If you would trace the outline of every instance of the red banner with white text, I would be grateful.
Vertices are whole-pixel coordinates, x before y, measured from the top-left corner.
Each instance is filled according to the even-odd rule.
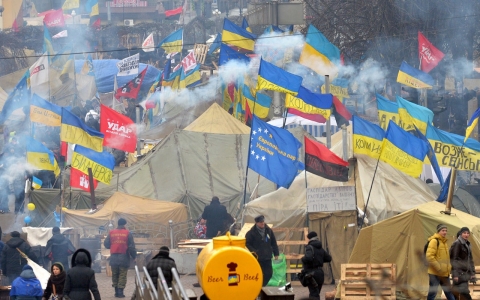
[[[100,130],[104,135],[104,141],[102,145],[131,153],[135,152],[137,140],[136,128],[136,124],[129,118],[104,105],[101,105],[100,120]]]

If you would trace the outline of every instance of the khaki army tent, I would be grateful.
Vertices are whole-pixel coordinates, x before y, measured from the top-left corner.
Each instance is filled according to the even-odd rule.
[[[250,128],[238,120],[234,118],[218,104],[214,103],[199,117],[184,129],[188,131],[203,132],[215,133],[222,134],[250,134]]]
[[[81,228],[92,226],[103,226],[111,221],[116,226],[118,219],[122,218],[126,219],[128,224],[134,225],[150,223],[161,225],[168,225],[169,219],[176,223],[187,221],[188,215],[186,206],[182,204],[165,201],[156,200],[129,195],[119,192],[117,192],[104,202],[102,207],[92,214],[87,214],[88,210],[78,210],[64,209],[65,218],[64,221],[64,226],[68,227]]]
[[[428,289],[428,280],[427,269],[423,262],[423,249],[428,237],[436,232],[436,226],[441,223],[448,226],[448,244],[451,245],[461,227],[468,226],[472,232],[470,239],[474,259],[480,257],[480,219],[469,214],[453,209],[451,215],[443,213],[445,205],[434,201],[417,206],[410,210],[361,230],[348,263],[395,263],[397,272],[397,290],[401,290],[414,299],[422,298],[426,296]]]

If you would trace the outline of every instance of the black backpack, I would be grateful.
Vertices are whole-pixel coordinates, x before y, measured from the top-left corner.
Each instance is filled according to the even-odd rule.
[[[424,244],[423,254],[424,262],[425,266],[429,266],[428,259],[427,261],[426,254],[430,241],[427,241],[425,245]],[[437,250],[439,245],[439,240],[438,238],[434,238],[437,240]]]

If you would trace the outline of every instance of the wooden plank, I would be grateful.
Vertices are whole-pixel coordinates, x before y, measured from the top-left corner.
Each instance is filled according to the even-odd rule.
[[[381,296],[385,299],[395,299],[396,289],[395,283],[396,275],[396,264],[341,264],[341,298],[353,300],[362,299],[373,299],[378,296]],[[375,290],[371,289],[371,285],[375,285]],[[369,278],[369,282],[365,281]]]

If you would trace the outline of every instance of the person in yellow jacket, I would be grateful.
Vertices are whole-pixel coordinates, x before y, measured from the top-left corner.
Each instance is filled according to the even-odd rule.
[[[441,285],[447,299],[448,300],[455,300],[454,296],[451,291],[451,286],[449,276],[451,269],[449,250],[447,243],[447,226],[443,224],[437,224],[437,232],[428,239],[429,243],[426,252],[426,258],[429,265],[428,269],[429,281],[429,291],[427,296],[427,300],[434,300],[438,290],[438,285]]]

